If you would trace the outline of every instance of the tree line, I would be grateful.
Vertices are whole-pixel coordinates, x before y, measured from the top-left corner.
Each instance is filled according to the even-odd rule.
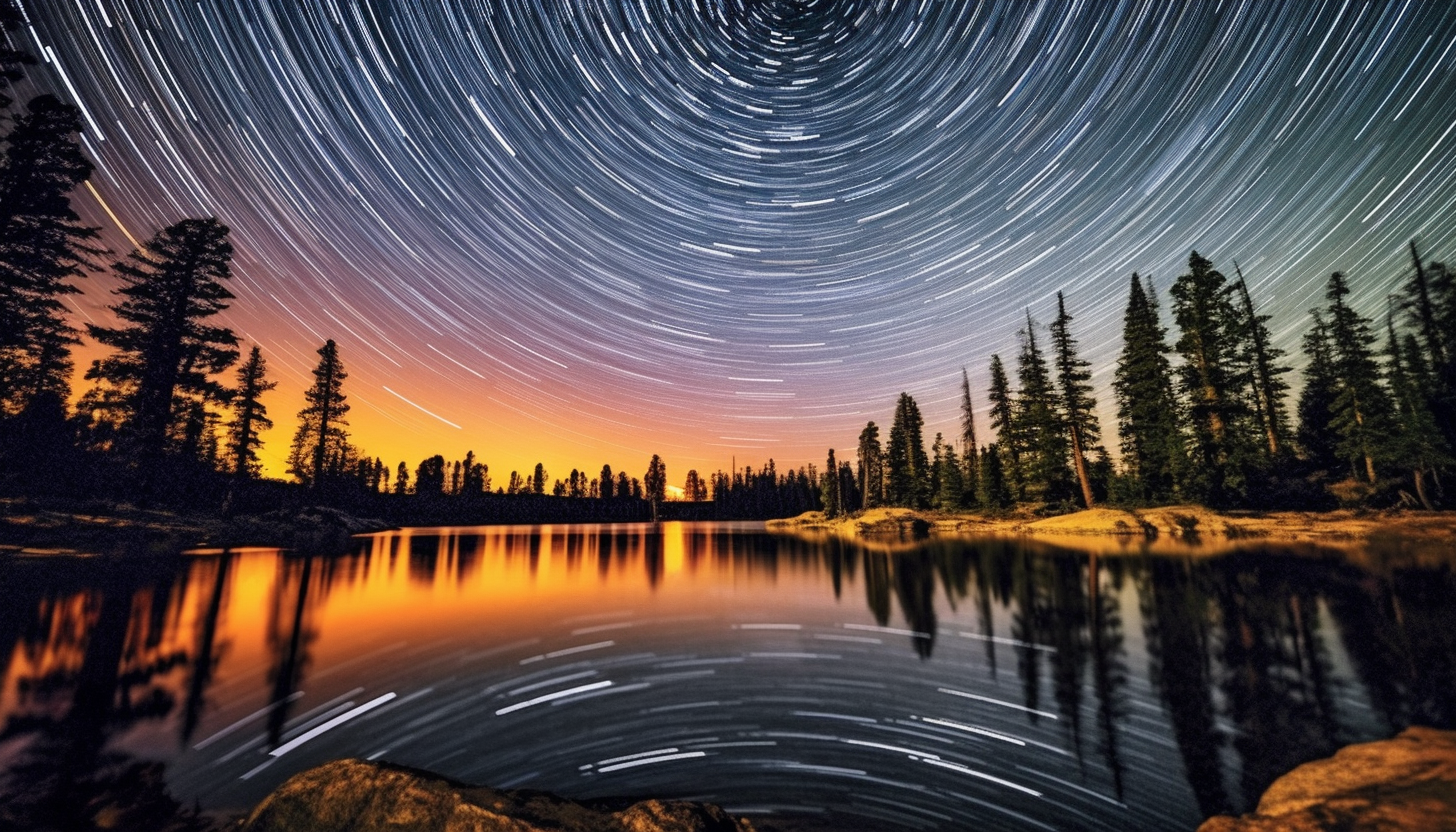
[[[1237,263],[1233,281],[1195,251],[1169,291],[1176,340],[1160,320],[1160,301],[1151,280],[1132,274],[1123,322],[1123,344],[1113,378],[1120,463],[1115,463],[1103,442],[1088,362],[1079,356],[1065,297],[1059,291],[1055,317],[1045,333],[1029,312],[1018,336],[1014,386],[1000,354],[990,356],[988,397],[994,442],[978,443],[969,375],[961,371],[960,434],[948,440],[938,433],[926,454],[922,418],[913,397],[900,394],[885,443],[873,420],[859,434],[855,475],[824,476],[819,491],[830,516],[872,506],[1000,510],[1025,506],[1070,510],[1108,502],[1124,505],[1195,503],[1218,507],[1328,508],[1338,504],[1406,505],[1434,509],[1445,500],[1443,480],[1456,465],[1456,276],[1442,263],[1423,261],[1415,242],[1410,242],[1410,274],[1388,301],[1384,320],[1377,323],[1351,307],[1348,278],[1337,271],[1327,281],[1324,306],[1312,309],[1302,346],[1306,355],[1302,389],[1290,411],[1287,356],[1270,342],[1269,315],[1259,314]],[[827,464],[836,471],[832,449]]]

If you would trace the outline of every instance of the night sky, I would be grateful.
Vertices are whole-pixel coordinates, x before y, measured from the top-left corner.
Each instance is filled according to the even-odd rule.
[[[1063,289],[1085,357],[1093,362],[1108,443],[1115,451],[1110,387],[1130,273],[1150,275],[1164,294],[1195,248],[1231,277],[1237,260],[1281,347],[1294,351],[1331,270],[1346,271],[1362,310],[1383,315],[1386,295],[1406,277],[1411,237],[1435,259],[1449,258],[1456,197],[1456,4],[1436,0],[1179,3],[905,0],[304,0],[20,0],[31,25],[20,44],[46,57],[33,80],[84,109],[84,146],[98,170],[75,202],[118,255],[181,217],[215,215],[233,229],[235,302],[225,321],[262,349],[280,386],[266,401],[277,428],[266,437],[265,464],[278,476],[319,345],[334,337],[347,370],[352,441],[390,464],[474,449],[497,484],[543,460],[553,478],[606,463],[640,477],[653,452],[667,460],[670,479],[775,458],[781,467],[821,461],[831,445],[848,458],[867,419],[887,426],[899,391],[914,394],[926,416],[926,438],[954,432],[961,367],[969,368],[984,438],[987,360],[998,351],[1012,368],[1025,311],[1048,324]],[[99,272],[75,300],[79,320],[104,321],[114,279]]]

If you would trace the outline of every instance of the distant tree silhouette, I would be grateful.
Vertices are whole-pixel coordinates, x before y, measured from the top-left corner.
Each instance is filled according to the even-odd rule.
[[[442,455],[437,454],[421,461],[416,469],[415,480],[415,495],[422,497],[439,497],[444,493],[446,464]]]
[[[665,465],[659,456],[654,454],[649,462],[648,468],[642,481],[642,486],[645,497],[651,504],[653,522],[658,519],[660,505],[666,498],[667,473]]]
[[[1303,339],[1303,351],[1308,360],[1303,372],[1303,386],[1297,404],[1298,426],[1297,439],[1305,457],[1317,470],[1332,474],[1342,465],[1336,449],[1340,439],[1331,424],[1338,384],[1327,322],[1318,310],[1311,310],[1312,326]]]
[[[398,465],[395,479],[394,492],[397,495],[404,495],[410,492],[410,475],[409,470],[405,462],[401,461]]]
[[[1021,347],[1018,359],[1018,377],[1020,389],[1016,399],[1016,431],[1022,443],[1021,471],[1026,487],[1025,498],[1035,501],[1058,502],[1071,496],[1071,476],[1068,468],[1069,444],[1066,420],[1057,405],[1057,399],[1048,364],[1036,338],[1036,323],[1027,312],[1026,328],[1020,332]]]
[[[1175,394],[1164,330],[1159,321],[1151,283],[1145,287],[1135,272],[1130,279],[1129,297],[1124,317],[1124,346],[1117,364],[1113,385],[1118,405],[1118,424],[1123,462],[1133,499],[1138,502],[1166,502],[1176,499],[1184,462],[1184,439],[1180,424],[1180,409]]]
[[[1279,377],[1290,370],[1277,362],[1285,353],[1271,344],[1267,324],[1272,316],[1256,314],[1247,286],[1241,271],[1235,261],[1235,267],[1238,280],[1235,285],[1240,303],[1239,331],[1245,353],[1244,361],[1249,369],[1256,422],[1264,435],[1268,455],[1272,458],[1279,456],[1289,431],[1287,410],[1283,403],[1289,385]]]
[[[1095,410],[1096,404],[1092,396],[1090,364],[1077,355],[1077,347],[1068,325],[1074,318],[1066,311],[1063,293],[1058,291],[1058,316],[1051,328],[1057,384],[1062,418],[1065,423],[1070,444],[1071,458],[1082,494],[1084,507],[1091,508],[1095,501],[1087,457],[1099,448],[1100,430]]]
[[[85,377],[110,385],[116,392],[127,449],[142,472],[140,499],[147,500],[154,470],[162,458],[174,420],[188,411],[177,404],[192,401],[205,404],[225,401],[229,391],[212,377],[228,368],[237,358],[236,337],[230,329],[208,323],[208,319],[227,308],[233,296],[223,283],[229,278],[232,247],[228,241],[228,228],[213,218],[183,220],[161,231],[112,268],[124,284],[115,292],[124,298],[111,307],[122,325],[115,328],[89,324],[90,337],[115,351],[110,356],[94,361]]]
[[[923,420],[915,400],[905,392],[899,395],[886,450],[886,504],[917,508],[929,507],[929,490],[930,466],[923,442]]]
[[[599,478],[600,484],[600,496],[604,499],[612,499],[615,494],[613,473],[609,464],[603,464]]]
[[[1197,476],[1192,496],[1216,504],[1226,504],[1240,498],[1244,489],[1242,442],[1239,423],[1245,413],[1239,393],[1245,374],[1240,362],[1240,318],[1231,301],[1233,289],[1213,264],[1195,251],[1190,254],[1187,272],[1177,278],[1171,290],[1174,318],[1182,334],[1174,347],[1184,359],[1179,383],[1190,410]]]
[[[961,401],[960,403],[962,462],[964,473],[962,478],[963,492],[960,503],[965,506],[974,505],[979,488],[979,468],[978,445],[975,428],[974,410],[968,374],[963,366],[962,371]]]
[[[276,388],[276,382],[266,380],[266,363],[258,346],[253,345],[247,360],[238,370],[233,401],[234,419],[229,429],[228,456],[231,473],[240,478],[256,478],[261,470],[256,451],[261,445],[261,433],[274,426],[268,417],[266,407],[261,400],[261,395]]]
[[[301,482],[311,487],[319,486],[327,476],[347,470],[353,451],[348,442],[346,415],[349,409],[342,385],[348,376],[339,357],[336,343],[330,338],[317,352],[321,359],[313,371],[314,383],[305,393],[305,407],[298,414],[299,423],[288,458],[289,470]]]
[[[932,468],[936,473],[934,480],[934,495],[932,499],[932,505],[943,510],[955,510],[965,507],[966,503],[965,471],[953,445],[946,443],[938,432],[933,445]]]
[[[45,394],[63,401],[69,397],[71,369],[70,346],[79,342],[60,298],[80,290],[67,281],[84,274],[98,250],[91,242],[97,230],[81,224],[70,202],[70,192],[89,177],[93,167],[82,153],[75,135],[81,127],[79,110],[46,94],[33,99],[1,143],[4,149],[0,159],[0,416],[23,410],[32,399]],[[0,75],[11,77],[18,73],[5,70],[7,53],[0,53]]]
[[[546,486],[549,476],[543,464],[538,462],[535,467],[530,482],[530,492],[539,495],[546,493]]]
[[[1430,400],[1427,394],[1434,382],[1422,361],[1420,346],[1414,334],[1407,333],[1404,346],[1396,333],[1393,309],[1387,312],[1387,373],[1395,411],[1396,431],[1390,439],[1390,453],[1393,463],[1410,471],[1417,500],[1428,510],[1435,508],[1426,486],[1427,477],[1441,468],[1452,465],[1453,458],[1429,406]]]
[[[695,469],[688,471],[685,481],[684,494],[686,500],[695,501],[706,501],[708,493],[707,485]]]
[[[858,486],[862,495],[863,507],[868,508],[882,505],[884,501],[884,460],[879,438],[879,430],[875,422],[870,421],[859,435],[857,468]]]
[[[1336,451],[1343,459],[1363,468],[1362,473],[1371,485],[1377,482],[1376,463],[1385,461],[1388,456],[1390,436],[1395,428],[1392,403],[1382,383],[1381,370],[1372,347],[1377,339],[1368,320],[1345,302],[1350,290],[1343,274],[1336,271],[1331,276],[1326,289],[1329,342],[1336,384],[1331,426],[1340,438]]]
[[[990,363],[990,374],[991,384],[988,394],[991,405],[990,419],[992,428],[997,434],[996,446],[999,450],[1004,480],[1014,498],[1019,499],[1022,494],[1022,475],[1020,461],[1022,442],[1016,419],[1016,403],[1004,365],[999,355],[993,354]]]
[[[844,508],[840,493],[839,468],[835,458],[834,450],[830,448],[827,453],[826,466],[825,472],[822,476],[820,484],[821,497],[826,518],[835,518],[844,513]]]

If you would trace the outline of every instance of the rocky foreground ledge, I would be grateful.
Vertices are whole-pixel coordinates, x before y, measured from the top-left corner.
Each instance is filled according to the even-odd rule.
[[[541,791],[503,790],[459,784],[425,772],[383,764],[348,759],[328,763],[292,777],[261,802],[241,826],[243,832],[531,832],[755,832],[749,821],[734,818],[715,805],[660,800],[577,803]]]
[[[1399,830],[1456,830],[1456,732],[1414,727],[1389,740],[1347,746],[1332,757],[1304,764],[1276,780],[1263,795],[1254,813],[1239,817],[1217,816],[1200,825],[1198,832],[1331,832],[1349,830],[1392,832]]]

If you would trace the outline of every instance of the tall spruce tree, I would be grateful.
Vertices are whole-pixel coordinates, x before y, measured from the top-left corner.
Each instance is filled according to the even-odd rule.
[[[1440,263],[1422,264],[1415,241],[1411,241],[1410,248],[1413,270],[1411,278],[1402,291],[1402,302],[1421,348],[1407,360],[1414,367],[1422,367],[1430,381],[1425,393],[1427,404],[1448,447],[1456,448],[1456,277]]]
[[[883,453],[879,437],[879,427],[871,420],[861,432],[858,438],[857,457],[857,478],[863,506],[867,508],[877,507],[884,503],[884,466]]]
[[[1066,310],[1063,293],[1058,291],[1058,316],[1051,328],[1061,414],[1067,430],[1073,467],[1077,477],[1085,507],[1090,508],[1095,504],[1095,498],[1087,458],[1099,450],[1100,428],[1095,410],[1096,404],[1092,394],[1090,363],[1078,357],[1076,342],[1070,332],[1069,325],[1073,318]]]
[[[962,476],[963,494],[960,500],[961,505],[969,507],[976,503],[976,496],[979,490],[979,447],[976,436],[973,401],[967,371],[963,366],[960,409],[961,413],[961,439],[963,472]]]
[[[1329,340],[1337,383],[1331,425],[1340,438],[1337,452],[1344,459],[1357,466],[1371,485],[1377,482],[1376,463],[1386,461],[1389,448],[1388,440],[1395,428],[1392,403],[1382,383],[1382,373],[1373,348],[1377,339],[1368,320],[1345,302],[1350,293],[1344,274],[1336,272],[1332,274],[1326,290]]]
[[[1124,346],[1117,364],[1113,385],[1118,405],[1118,424],[1123,464],[1132,488],[1132,495],[1138,502],[1161,503],[1175,500],[1184,463],[1184,444],[1164,330],[1159,321],[1156,302],[1150,281],[1145,288],[1139,274],[1131,276],[1128,301],[1124,317]]]
[[[886,451],[886,504],[916,508],[928,508],[930,495],[929,491],[930,467],[923,441],[923,420],[915,400],[903,391],[897,402]]]
[[[1189,408],[1197,477],[1189,480],[1195,497],[1218,505],[1236,501],[1243,495],[1246,438],[1240,424],[1245,412],[1240,394],[1246,375],[1240,361],[1239,315],[1232,302],[1233,288],[1213,264],[1195,251],[1190,254],[1187,272],[1179,276],[1171,289],[1174,319],[1182,334],[1174,346],[1184,359],[1179,374],[1180,388]]]
[[[1018,362],[1019,393],[1016,398],[1016,426],[1022,445],[1022,473],[1025,478],[1025,498],[1033,501],[1056,502],[1071,498],[1072,487],[1069,467],[1069,443],[1065,420],[1059,408],[1049,366],[1036,338],[1036,323],[1027,312],[1026,328],[1019,333],[1021,346]]]
[[[1442,467],[1449,466],[1453,460],[1429,405],[1427,394],[1432,382],[1422,363],[1422,355],[1416,336],[1408,333],[1403,344],[1395,329],[1393,310],[1388,310],[1386,323],[1387,335],[1387,372],[1395,413],[1396,431],[1390,439],[1390,453],[1393,463],[1410,471],[1416,497],[1426,510],[1435,509],[1426,486],[1427,477]]]
[[[836,518],[845,512],[841,497],[839,474],[839,467],[835,458],[834,449],[830,448],[827,454],[825,472],[821,475],[820,490],[824,513],[827,518]]]
[[[658,521],[661,503],[665,501],[666,497],[667,473],[665,464],[658,454],[654,454],[649,461],[649,465],[642,481],[642,485],[646,498],[650,502],[653,521]]]
[[[247,361],[238,369],[232,404],[234,419],[229,428],[228,455],[231,473],[238,478],[254,478],[261,470],[256,450],[261,446],[261,433],[273,427],[261,398],[262,394],[277,388],[276,382],[266,379],[266,362],[259,347],[255,345],[251,349]]]
[[[3,152],[0,156],[0,416],[22,411],[33,398],[44,394],[63,401],[69,397],[72,366],[69,348],[79,342],[61,298],[80,291],[68,280],[83,276],[100,250],[93,245],[96,229],[82,225],[70,202],[71,191],[90,176],[92,166],[82,153],[76,135],[81,125],[79,111],[47,94],[34,98],[3,140]]]
[[[118,391],[128,449],[145,473],[162,457],[174,424],[186,414],[185,402],[223,402],[230,392],[213,377],[237,361],[237,338],[231,330],[208,321],[226,308],[233,297],[224,284],[230,277],[231,247],[228,228],[213,218],[183,220],[161,231],[112,268],[124,284],[114,292],[123,298],[111,307],[122,326],[87,325],[92,338],[116,352],[94,362],[85,377],[111,386]]]
[[[1304,457],[1316,470],[1328,474],[1334,473],[1341,465],[1337,449],[1340,440],[1332,425],[1332,416],[1337,395],[1338,379],[1327,325],[1319,310],[1311,310],[1312,326],[1303,339],[1303,352],[1307,359],[1303,374],[1303,386],[1297,402],[1298,429],[1297,438]]]
[[[1015,500],[1022,497],[1021,449],[1022,443],[1016,420],[1016,402],[1000,355],[993,354],[990,363],[990,387],[987,395],[991,405],[990,418],[991,426],[997,435],[995,445],[998,450],[1003,482]]]
[[[1264,444],[1271,459],[1282,454],[1289,430],[1287,409],[1283,401],[1289,386],[1279,377],[1289,371],[1288,367],[1278,363],[1284,352],[1272,345],[1267,325],[1272,316],[1256,314],[1242,271],[1234,262],[1238,280],[1235,285],[1239,299],[1240,323],[1239,330],[1245,355],[1244,362],[1250,373],[1249,384],[1255,419],[1264,437]]]
[[[299,422],[288,459],[290,473],[309,487],[318,487],[329,477],[347,470],[353,451],[348,441],[346,414],[350,409],[342,386],[348,375],[339,356],[336,343],[330,338],[316,353],[321,357],[313,372],[315,381],[305,393],[305,406],[298,414]]]

